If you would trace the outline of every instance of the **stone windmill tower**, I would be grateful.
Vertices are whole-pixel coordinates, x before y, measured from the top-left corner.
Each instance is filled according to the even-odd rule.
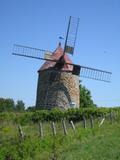
[[[71,107],[75,108],[79,108],[79,103],[80,105],[79,98],[79,76],[107,82],[110,82],[111,72],[109,72],[101,70],[83,66],[74,64],[72,62],[68,56],[68,54],[72,54],[73,56],[76,39],[79,21],[79,19],[77,18],[70,17],[66,36],[65,41],[64,48],[62,48],[60,42],[57,48],[54,52],[52,52],[45,50],[29,47],[15,44],[13,50],[13,55],[21,56],[38,59],[43,60],[45,60],[45,62],[41,67],[38,72],[38,82],[36,103],[36,107],[39,108],[43,108],[50,109],[54,107],[57,107],[66,109]]]
[[[72,64],[72,62],[66,53],[64,56],[64,63],[66,63],[60,70],[56,70],[56,63],[58,62],[50,61],[46,61],[39,70],[38,73],[38,83],[37,94],[36,107],[43,107],[48,108],[57,107],[66,109],[71,107],[75,107],[79,108],[79,74],[73,74],[73,65],[68,65],[71,64]],[[60,42],[59,45],[52,55],[51,58],[56,60],[58,61],[63,54],[63,47],[62,49]]]

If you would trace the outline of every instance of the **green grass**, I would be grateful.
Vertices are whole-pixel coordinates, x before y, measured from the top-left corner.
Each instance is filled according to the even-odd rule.
[[[106,124],[108,125],[105,125],[101,128],[97,130],[90,133],[90,131],[85,131],[88,133],[81,132],[82,136],[80,142],[79,140],[75,138],[75,140],[70,143],[72,144],[69,144],[68,148],[66,148],[61,156],[60,160],[66,159],[70,160],[74,159],[81,160],[110,160],[108,159],[115,160],[120,159],[120,149],[119,151],[120,145],[120,138],[119,133],[120,135],[119,125],[115,124],[115,125]]]
[[[0,160],[119,160],[120,158],[120,125],[119,121],[115,121],[111,124],[107,119],[99,129],[98,125],[98,121],[95,122],[95,126],[94,129],[91,129],[89,124],[87,121],[87,127],[85,130],[82,126],[81,122],[75,124],[76,128],[75,134],[67,121],[68,135],[66,136],[64,135],[62,127],[60,122],[56,124],[57,135],[55,136],[52,135],[51,125],[47,122],[43,124],[44,134],[44,138],[41,139],[39,135],[39,129],[37,124],[28,124],[21,127],[26,135],[25,140],[21,140],[19,136],[17,125],[10,122],[5,123],[0,126]]]

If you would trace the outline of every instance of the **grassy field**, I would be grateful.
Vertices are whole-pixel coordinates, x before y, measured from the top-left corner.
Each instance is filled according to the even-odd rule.
[[[75,125],[76,129],[75,134],[71,127],[69,123],[67,122],[68,135],[66,137],[64,134],[62,126],[60,122],[56,122],[56,127],[57,135],[53,136],[51,127],[51,123],[45,122],[47,123],[43,123],[44,137],[40,139],[38,123],[37,125],[32,123],[22,126],[22,129],[25,134],[26,135],[24,140],[21,140],[18,130],[18,125],[14,123],[8,122],[3,122],[0,126],[0,160],[119,160],[120,158],[120,125],[119,120],[115,121],[111,124],[108,120],[105,120],[105,121],[101,127],[98,127],[98,122],[96,119],[95,125],[93,129],[90,128],[89,121],[87,123],[87,128],[83,129],[82,122],[77,122]]]

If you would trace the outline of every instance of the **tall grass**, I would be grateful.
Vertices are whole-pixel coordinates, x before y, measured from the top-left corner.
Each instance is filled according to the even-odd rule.
[[[40,136],[38,122],[34,123],[33,121],[26,121],[22,122],[20,118],[25,116],[22,115],[18,114],[19,117],[17,121],[9,120],[14,118],[9,115],[9,119],[2,119],[0,127],[0,160],[116,160],[120,159],[120,123],[119,116],[111,122],[109,118],[105,120],[105,121],[101,127],[99,127],[99,120],[95,118],[94,124],[94,128],[91,129],[89,119],[87,119],[87,126],[85,130],[83,127],[82,121],[75,121],[74,123],[76,128],[75,133],[73,130],[68,120],[66,120],[66,124],[68,132],[68,135],[65,137],[62,126],[61,121],[57,121],[55,122],[57,134],[56,136],[53,136],[51,125],[51,121],[43,121],[43,126],[44,136],[42,139]],[[22,129],[25,134],[25,138],[21,140],[18,130],[18,124],[21,123]],[[15,120],[17,118],[14,116]]]

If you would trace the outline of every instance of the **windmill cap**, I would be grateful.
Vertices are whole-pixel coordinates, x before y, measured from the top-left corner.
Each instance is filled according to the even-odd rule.
[[[60,59],[63,54],[63,50],[64,51],[62,47],[61,48],[61,44],[60,41],[56,50],[55,50],[51,56],[51,60],[56,60],[56,61]],[[73,71],[73,66],[72,65],[68,65],[71,64],[72,64],[72,62],[70,58],[69,58],[67,54],[66,55],[65,53],[64,58],[65,63],[70,63],[69,64],[65,64],[64,64],[63,68],[60,70],[67,71]],[[47,61],[49,60],[45,61],[45,62],[38,71],[38,72],[52,68],[54,68],[54,67],[56,64],[56,62],[52,61]]]

